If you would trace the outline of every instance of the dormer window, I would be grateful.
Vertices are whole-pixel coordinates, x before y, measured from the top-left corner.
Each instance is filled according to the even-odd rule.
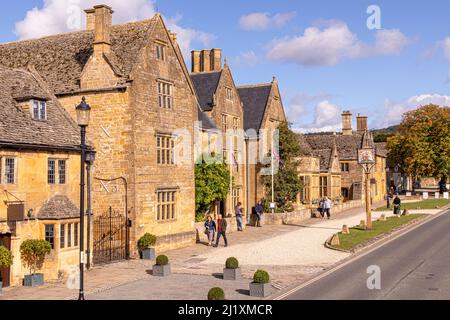
[[[32,116],[34,120],[42,120],[40,121],[46,120],[47,115],[46,110],[46,102],[44,101],[36,100],[32,100]]]

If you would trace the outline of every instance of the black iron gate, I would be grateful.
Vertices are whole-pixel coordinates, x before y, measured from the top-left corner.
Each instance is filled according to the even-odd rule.
[[[128,259],[128,249],[127,245],[128,241],[128,225],[126,216],[114,210],[110,207],[106,213],[100,216],[94,218],[93,225],[93,236],[94,240],[93,249],[93,260],[94,264],[101,264]]]

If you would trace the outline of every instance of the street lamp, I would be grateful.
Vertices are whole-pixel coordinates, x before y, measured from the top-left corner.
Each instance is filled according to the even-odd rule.
[[[84,214],[85,216],[84,207],[84,203],[85,173],[86,151],[86,129],[89,124],[91,107],[86,103],[85,97],[83,97],[81,102],[76,108],[77,118],[77,122],[80,128],[81,132],[81,157],[80,180],[80,261],[79,267],[80,269],[80,279],[79,296],[78,300],[85,300],[84,293]]]
[[[95,159],[95,151],[89,151],[86,155],[86,163],[87,185],[87,246],[86,244],[87,249],[86,253],[87,257],[87,261],[86,266],[87,270],[90,270],[91,262],[90,264],[91,258],[91,249],[90,251],[91,245],[91,219],[92,215],[91,204],[91,167],[93,166]]]
[[[371,231],[372,227],[371,209],[370,196],[370,174],[373,167],[375,163],[375,152],[371,138],[370,132],[366,129],[364,133],[361,147],[358,151],[358,163],[363,167],[365,178],[365,193],[366,215],[366,229]]]

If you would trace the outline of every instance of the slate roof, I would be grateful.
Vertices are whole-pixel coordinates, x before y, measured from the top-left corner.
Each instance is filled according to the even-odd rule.
[[[340,160],[357,160],[358,154],[358,149],[361,148],[363,137],[363,133],[353,132],[353,135],[347,135],[328,133],[305,134],[304,138],[311,148],[315,150],[333,149],[334,139],[336,140],[336,145],[338,153]],[[376,154],[380,156],[386,156],[386,154],[380,146],[373,144],[376,150]]]
[[[11,68],[27,68],[27,66],[32,65],[53,90],[55,94],[70,93],[80,89],[79,82],[82,71],[93,51],[94,33],[92,29],[82,31],[62,34],[36,39],[0,44],[0,65]],[[152,19],[111,26],[111,53],[104,56],[116,74],[121,77],[121,85],[127,81],[138,56],[140,49],[146,44],[147,36],[157,20],[157,14]]]
[[[320,162],[320,170],[323,171],[329,171],[330,165],[331,165],[331,161],[332,149],[320,149],[316,150],[313,150],[312,155],[319,158]]]
[[[67,196],[63,195],[56,195],[48,200],[42,207],[39,212],[37,216],[40,219],[59,219],[76,218],[80,216],[80,210]]]
[[[219,83],[220,78],[223,71],[213,71],[211,72],[192,73],[190,76],[194,85],[197,95],[200,106],[203,111],[211,111],[213,108],[213,97]]]
[[[31,145],[45,147],[63,147],[69,149],[78,149],[79,141],[79,129],[42,80],[38,75],[29,71],[0,67],[0,145]],[[23,100],[25,104],[31,98],[38,98],[43,100],[47,100],[47,120],[43,121],[32,120],[31,111],[26,111],[19,108],[19,102]]]
[[[216,124],[213,119],[212,119],[205,113],[200,110],[198,110],[198,121],[201,122],[201,129],[206,130],[214,131],[218,131],[219,130]]]
[[[238,87],[239,95],[244,106],[244,130],[252,129],[259,130],[263,119],[268,101],[272,86],[272,84],[262,84],[264,85],[248,86]]]

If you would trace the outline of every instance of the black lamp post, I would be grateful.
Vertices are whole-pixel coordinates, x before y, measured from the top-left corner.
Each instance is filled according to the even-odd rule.
[[[91,219],[92,215],[91,204],[91,167],[93,166],[95,159],[95,152],[91,151],[86,154],[86,163],[87,185],[87,244],[87,248],[86,252],[87,258],[86,266],[87,270],[90,270],[91,263],[91,249],[90,251],[91,245]]]
[[[80,279],[79,296],[78,300],[85,300],[84,293],[84,218],[85,214],[84,209],[84,200],[85,192],[84,194],[85,182],[85,173],[86,151],[86,129],[89,124],[90,114],[91,107],[86,103],[85,97],[83,97],[81,103],[76,107],[77,119],[78,124],[81,130],[81,157],[80,180],[80,266]]]

